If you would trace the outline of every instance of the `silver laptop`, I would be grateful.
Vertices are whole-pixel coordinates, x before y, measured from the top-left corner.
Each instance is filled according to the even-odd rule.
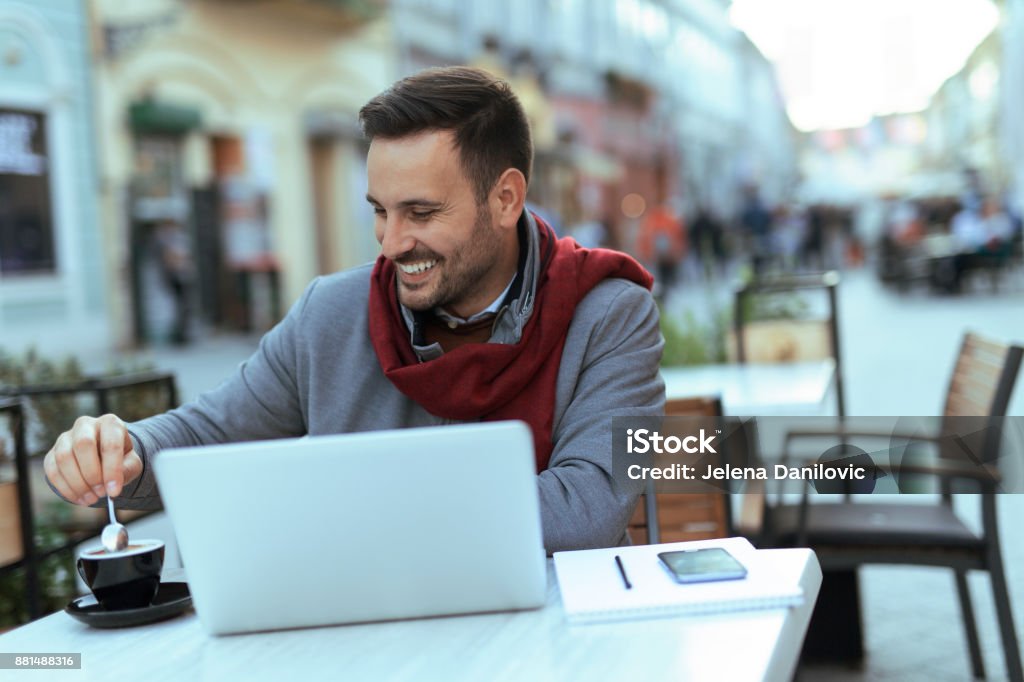
[[[176,534],[198,617],[206,631],[216,634],[532,608],[544,605],[546,589],[546,570],[531,433],[523,422],[495,422],[456,426],[397,430],[166,450],[155,458],[154,466],[162,497]]]

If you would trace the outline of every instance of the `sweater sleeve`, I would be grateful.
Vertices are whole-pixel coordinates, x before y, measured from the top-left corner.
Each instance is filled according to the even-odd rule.
[[[612,451],[611,422],[613,417],[662,415],[665,395],[659,367],[664,343],[660,333],[658,310],[647,289],[617,279],[596,288],[580,304],[563,353],[553,435],[554,446],[549,468],[538,475],[545,547],[547,552],[628,544],[625,530],[640,493],[639,487],[624,489],[612,478]],[[577,324],[588,319],[597,323]]]
[[[143,474],[126,486],[118,501],[119,505],[129,509],[152,509],[161,505],[151,463],[161,450],[176,447],[301,436],[307,432],[306,406],[300,395],[299,385],[304,368],[300,344],[304,312],[319,280],[314,280],[282,321],[263,337],[255,353],[238,367],[219,387],[172,411],[129,424],[128,428],[136,450],[143,462]]]

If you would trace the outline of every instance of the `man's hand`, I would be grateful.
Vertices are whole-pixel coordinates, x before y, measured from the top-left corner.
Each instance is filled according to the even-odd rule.
[[[101,498],[108,495],[115,497],[121,493],[124,484],[139,476],[142,471],[142,461],[136,452],[124,423],[115,415],[107,414],[98,418],[86,417],[78,418],[71,430],[62,433],[44,459],[45,474],[55,489],[68,500],[83,505],[92,505]]]

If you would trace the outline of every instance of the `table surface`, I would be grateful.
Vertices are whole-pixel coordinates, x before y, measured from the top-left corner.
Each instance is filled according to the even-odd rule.
[[[724,412],[729,415],[756,416],[782,414],[822,414],[826,409],[826,400],[831,392],[835,377],[834,361],[830,360],[780,364],[728,364],[668,367],[662,368],[661,373],[666,385],[666,395],[668,399],[708,395],[721,396]]]
[[[416,680],[654,680],[790,680],[822,578],[815,554],[805,549],[767,550],[780,576],[798,577],[806,595],[803,606],[707,616],[645,620],[611,624],[569,626],[565,620],[556,579],[549,560],[547,605],[539,610],[330,627],[217,637],[205,634],[194,612],[162,623],[119,630],[99,630],[86,627],[61,611],[0,636],[0,653],[82,653],[82,670],[42,671],[2,671],[3,680],[170,680],[289,679]]]

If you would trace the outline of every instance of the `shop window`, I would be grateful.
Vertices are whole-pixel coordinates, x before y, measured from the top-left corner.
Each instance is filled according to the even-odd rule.
[[[37,112],[0,108],[0,277],[34,273],[52,273],[56,269],[51,201],[50,168],[47,147],[45,115]]]

